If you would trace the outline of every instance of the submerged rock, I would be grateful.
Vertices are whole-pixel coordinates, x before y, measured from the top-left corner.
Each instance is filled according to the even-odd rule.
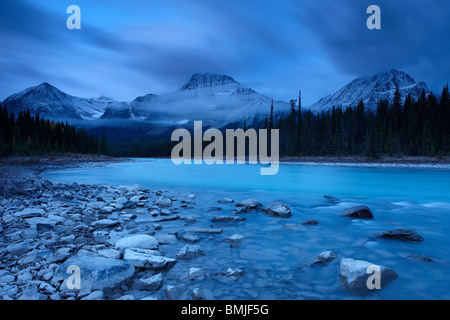
[[[315,220],[312,220],[302,223],[304,225],[318,225],[319,223],[319,222]]]
[[[245,217],[235,216],[226,216],[220,215],[222,216],[214,216],[216,217],[212,218],[212,222],[242,222],[246,220],[246,218]]]
[[[200,280],[204,279],[205,273],[203,269],[194,267],[191,267],[189,270],[188,276],[189,280]]]
[[[353,218],[368,219],[373,219],[374,217],[371,211],[367,206],[361,205],[359,206],[357,206],[346,209],[345,212],[344,216]]]
[[[418,234],[413,230],[409,229],[397,229],[395,230],[391,230],[384,232],[380,233],[378,236],[385,239],[399,240],[404,241],[415,242],[419,242],[424,241],[424,238]]]
[[[324,199],[325,199],[330,202],[333,203],[340,203],[340,199],[330,196],[326,195],[325,194]]]
[[[230,236],[225,239],[226,241],[231,242],[242,242],[245,238],[245,237],[239,234],[234,234]]]
[[[176,215],[172,215],[170,216],[166,216],[152,220],[155,223],[170,221],[172,221],[180,219],[180,216]]]
[[[191,293],[191,298],[194,300],[206,300],[205,294],[201,288],[195,288]]]
[[[150,277],[145,278],[141,278],[136,281],[133,288],[139,290],[149,290],[151,291],[156,290],[161,286],[163,281],[163,277],[161,273],[159,273],[155,275]]]
[[[335,259],[339,255],[335,252],[331,251],[325,251],[321,253],[320,253],[317,258],[318,260],[314,263],[317,264],[324,264],[329,262]]]
[[[201,229],[197,229],[193,230],[194,233],[198,233],[213,234],[218,234],[222,233],[223,230],[219,228],[199,228]]]
[[[176,255],[176,256],[178,259],[187,260],[194,259],[205,254],[198,245],[185,245]]]
[[[263,212],[274,215],[280,217],[288,217],[292,216],[291,211],[291,209],[285,204],[281,201],[275,201],[263,209]]]
[[[433,262],[433,259],[427,256],[418,255],[414,254],[411,254],[407,256],[408,259],[422,261],[429,262]]]
[[[165,295],[167,300],[187,300],[187,292],[188,288],[184,285],[179,285],[175,286],[171,285],[168,285],[165,290]]]
[[[177,243],[178,241],[177,237],[175,235],[171,234],[162,234],[164,235],[159,235],[155,236],[158,241],[160,245],[171,244]]]
[[[230,198],[221,198],[223,199],[219,199],[217,202],[220,204],[227,204],[234,203],[234,200]]]
[[[200,239],[200,238],[195,235],[188,233],[187,234],[183,234],[180,238],[182,240],[188,242],[195,243],[201,240]]]
[[[173,206],[172,205],[172,200],[170,198],[162,196],[156,200],[154,204],[159,207],[161,208],[165,208]]]
[[[233,248],[238,248],[240,247],[242,242],[245,238],[245,237],[239,234],[233,234],[233,235],[226,238],[225,241],[230,243],[230,247]]]
[[[237,281],[240,277],[244,275],[244,271],[240,269],[236,268],[237,269],[228,268],[225,272],[221,272],[220,275],[227,278],[228,279],[233,281]]]
[[[357,295],[361,295],[372,291],[368,286],[367,281],[369,277],[373,275],[373,271],[370,271],[369,267],[375,266],[379,268],[380,272],[380,284],[381,282],[380,290],[386,285],[393,280],[398,277],[396,272],[386,267],[382,266],[377,266],[371,263],[366,261],[343,258],[340,263],[340,277],[343,282],[344,286],[347,290],[353,294]],[[377,288],[372,290],[378,290]]]
[[[181,220],[183,220],[187,223],[196,223],[197,221],[198,220],[194,217],[192,216],[189,216],[185,217]]]

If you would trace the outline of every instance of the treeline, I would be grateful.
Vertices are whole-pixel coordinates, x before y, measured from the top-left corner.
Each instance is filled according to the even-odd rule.
[[[78,129],[72,126],[67,123],[57,122],[41,119],[38,115],[32,117],[29,110],[24,111],[20,111],[17,117],[12,113],[8,113],[7,109],[0,106],[0,156],[15,155],[31,155],[54,154],[70,153],[87,154],[97,154],[104,153],[107,148],[105,135],[100,139],[96,136],[89,136],[84,129]]]
[[[448,85],[445,86],[439,99],[432,93],[426,95],[424,91],[418,99],[408,96],[403,100],[397,88],[392,104],[385,100],[379,100],[376,112],[366,109],[362,101],[355,107],[349,107],[344,110],[338,106],[327,112],[316,113],[302,110],[301,103],[291,99],[291,110],[287,116],[275,119],[273,105],[270,113],[263,123],[253,128],[280,129],[280,155],[296,157],[303,156],[335,156],[358,155],[376,158],[387,155],[392,156],[450,156],[450,99]],[[34,155],[56,153],[105,154],[114,156],[137,157],[169,157],[176,142],[171,142],[170,138],[136,142],[122,142],[106,143],[105,132],[101,137],[90,135],[83,129],[71,126],[67,123],[57,122],[41,119],[38,114],[33,118],[28,110],[22,112],[16,117],[13,113],[9,114],[6,108],[0,107],[0,156],[16,154],[21,155]],[[244,131],[248,128],[244,123]]]
[[[291,100],[291,109],[289,115],[282,118],[275,124],[273,117],[273,104],[271,109],[271,113],[265,120],[264,127],[268,129],[275,128],[280,129],[280,155],[287,156],[334,156],[359,155],[375,158],[385,155],[394,156],[445,156],[450,155],[450,113],[449,90],[446,85],[439,100],[433,93],[426,95],[424,91],[416,101],[409,94],[403,103],[397,87],[392,104],[385,100],[379,100],[376,112],[366,109],[362,101],[355,107],[350,107],[344,110],[340,107],[333,107],[331,111],[315,114],[310,111],[304,112],[297,100]]]

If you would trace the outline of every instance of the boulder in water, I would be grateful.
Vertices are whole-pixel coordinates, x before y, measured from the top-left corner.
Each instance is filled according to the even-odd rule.
[[[403,241],[414,242],[419,242],[424,241],[424,238],[418,234],[413,230],[409,229],[397,229],[395,230],[391,230],[384,232],[380,233],[378,236],[385,239],[399,240]]]
[[[384,266],[378,266],[366,261],[343,258],[340,263],[340,277],[346,289],[353,294],[358,295],[363,295],[373,290],[377,290],[381,289],[387,284],[399,276],[396,272]],[[369,288],[370,280],[369,278],[377,268],[379,272],[380,288],[378,289],[376,287],[372,289]]]
[[[266,206],[263,210],[263,212],[280,217],[288,217],[292,216],[291,211],[291,210],[286,204],[281,201],[276,201]]]
[[[353,218],[366,219],[373,219],[374,217],[371,211],[367,206],[361,205],[359,206],[357,206],[346,209],[345,212],[344,216]]]

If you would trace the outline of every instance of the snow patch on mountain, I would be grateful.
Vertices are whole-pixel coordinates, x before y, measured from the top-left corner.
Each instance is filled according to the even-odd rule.
[[[88,120],[98,119],[105,111],[109,102],[102,99],[88,99],[72,96],[63,92],[46,82],[37,86],[26,89],[7,98],[2,104],[8,108],[8,110],[17,114],[22,110],[29,109],[32,115],[39,113],[41,117],[51,119],[59,120],[63,119]]]
[[[410,76],[401,71],[391,70],[391,71],[378,74],[374,76],[359,78],[354,80],[336,92],[321,99],[309,108],[315,112],[319,112],[331,110],[333,106],[337,107],[340,106],[344,109],[351,106],[355,108],[361,99],[364,103],[366,110],[376,111],[377,103],[381,98],[392,102],[396,88],[398,87],[403,101],[409,93],[413,98],[417,98],[424,90],[427,94],[430,92],[424,82],[418,82]]]
[[[160,124],[162,123],[173,124],[186,123],[186,121],[202,121],[208,125],[221,127],[231,122],[243,122],[245,117],[248,123],[263,118],[269,114],[271,99],[243,85],[226,75],[194,73],[186,84],[176,91],[161,95],[148,95],[135,99],[131,104],[131,109],[137,116],[146,117],[147,121]],[[277,101],[274,108],[275,112],[281,112],[289,109],[289,105],[285,102]]]

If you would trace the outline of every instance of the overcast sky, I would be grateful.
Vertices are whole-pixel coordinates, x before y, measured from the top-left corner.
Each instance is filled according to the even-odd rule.
[[[47,0],[37,1],[15,0],[0,2],[0,101],[14,93],[46,81],[70,94],[85,97],[107,96],[122,101],[132,101],[135,97],[150,93],[161,94],[179,89],[196,72],[226,74],[259,92],[278,99],[287,100],[297,97],[299,88],[303,93],[303,102],[307,107],[326,95],[332,93],[356,77],[370,75],[394,69],[405,71],[418,80],[426,82],[431,90],[439,92],[450,79],[450,0],[385,0],[342,0],[336,1],[314,0],[132,0]],[[381,8],[381,30],[367,30],[367,6],[375,4]],[[67,30],[67,7],[74,4],[81,8],[81,30]]]

